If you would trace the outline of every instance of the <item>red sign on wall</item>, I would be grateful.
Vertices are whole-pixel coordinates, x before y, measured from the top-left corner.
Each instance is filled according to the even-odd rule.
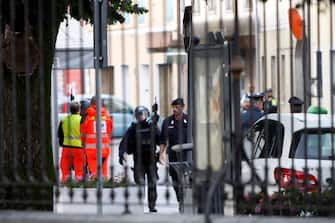
[[[64,70],[63,72],[64,94],[66,96],[70,96],[71,92],[75,97],[75,95],[84,93],[83,92],[82,85],[82,77],[81,70],[79,69],[71,69],[67,70]]]

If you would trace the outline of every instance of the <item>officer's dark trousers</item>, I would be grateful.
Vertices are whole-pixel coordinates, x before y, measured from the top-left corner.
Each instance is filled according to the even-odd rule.
[[[182,192],[182,186],[180,180],[178,176],[178,174],[174,168],[170,167],[169,170],[169,175],[171,176],[172,180],[172,184],[176,194],[177,201],[180,202],[183,195]],[[176,162],[181,161],[177,158],[177,154],[175,152],[171,151],[170,150],[168,155],[169,157],[169,162]]]
[[[137,184],[140,185],[144,186],[145,184],[145,176],[147,177],[148,185],[148,203],[149,209],[154,209],[156,205],[157,195],[157,190],[156,186],[157,182],[157,170],[156,163],[151,164],[147,164],[140,166],[135,163],[134,174],[134,179]]]

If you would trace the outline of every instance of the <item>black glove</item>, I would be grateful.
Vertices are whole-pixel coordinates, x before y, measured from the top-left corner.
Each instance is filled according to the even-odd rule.
[[[160,153],[158,152],[156,152],[154,158],[155,156],[155,162],[158,163],[159,163]]]

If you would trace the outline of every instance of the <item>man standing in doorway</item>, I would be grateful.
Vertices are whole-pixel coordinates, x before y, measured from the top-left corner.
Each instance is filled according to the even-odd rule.
[[[167,148],[167,153],[169,162],[177,162],[177,153],[170,148],[175,145],[187,143],[188,142],[187,131],[188,125],[189,127],[188,115],[183,112],[184,108],[184,102],[182,98],[178,98],[173,100],[171,104],[173,112],[173,114],[165,119],[162,125],[160,141],[160,158],[159,156],[160,163],[165,164],[165,148]],[[173,168],[169,168],[169,175],[171,176],[174,190],[175,190],[178,202],[182,201],[182,192],[180,188],[180,184],[177,173]]]
[[[243,94],[241,98],[240,103],[241,105],[248,97],[248,99],[255,94],[255,88],[254,84],[250,83],[248,85],[248,91]]]

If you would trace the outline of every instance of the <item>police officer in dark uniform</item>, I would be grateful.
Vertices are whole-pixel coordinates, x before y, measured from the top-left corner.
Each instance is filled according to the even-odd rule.
[[[288,102],[290,105],[290,109],[291,113],[301,113],[302,111],[302,107],[304,103],[304,101],[299,98],[295,96],[293,96],[289,98]]]
[[[257,120],[264,115],[263,108],[263,94],[255,94],[251,96],[249,96],[249,97],[251,101],[251,107],[246,110],[241,112],[240,116],[241,118],[241,124],[242,132],[244,135],[247,131],[252,125]]]
[[[124,153],[133,154],[134,162],[134,178],[135,182],[139,185],[144,185],[145,177],[146,176],[148,183],[148,206],[150,212],[157,212],[156,206],[157,194],[157,189],[156,187],[158,175],[157,173],[156,156],[156,146],[159,145],[159,140],[160,132],[156,122],[149,118],[149,111],[146,107],[142,106],[138,106],[135,110],[135,114],[136,122],[133,122],[127,130],[120,143],[119,150],[119,161],[122,166]]]
[[[184,108],[184,102],[182,98],[178,98],[173,100],[171,104],[173,112],[173,115],[166,118],[163,122],[161,131],[160,144],[160,161],[162,164],[165,163],[165,158],[164,154],[166,146],[167,147],[167,151],[169,162],[176,162],[178,161],[177,157],[177,153],[170,148],[175,145],[187,143],[188,141],[187,133],[187,129],[189,125],[188,120],[188,116],[183,112]],[[172,179],[173,187],[175,191],[178,202],[180,202],[182,197],[182,191],[180,187],[180,181],[179,183],[177,172],[173,168],[169,168],[169,173]]]

